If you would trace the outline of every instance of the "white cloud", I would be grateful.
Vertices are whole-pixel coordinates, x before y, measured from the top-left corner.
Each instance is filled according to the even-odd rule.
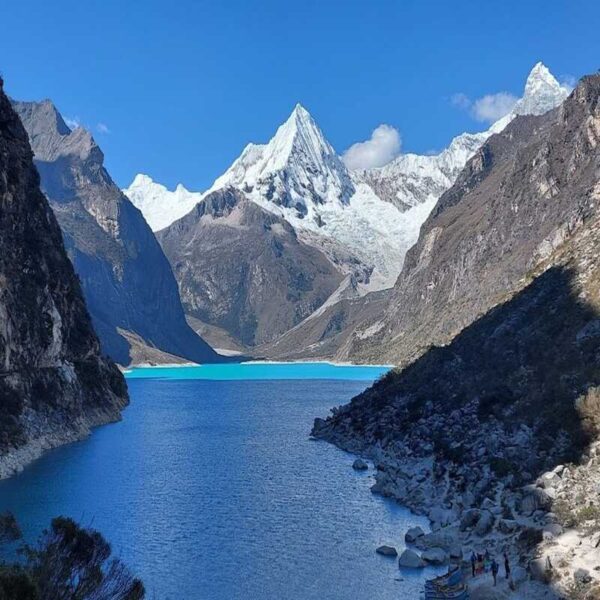
[[[471,114],[479,121],[494,122],[508,114],[511,111],[518,99],[518,98],[507,92],[498,92],[500,93],[486,95],[474,101],[471,108]]]
[[[518,98],[507,92],[501,92],[494,94],[489,94],[475,100],[471,100],[466,94],[461,92],[454,94],[451,98],[451,103],[461,109],[469,111],[472,117],[479,121],[486,122],[494,122],[503,117],[511,111],[518,99]]]
[[[105,123],[99,122],[96,127],[97,131],[102,134],[107,134],[111,133],[111,132],[109,128]]]
[[[398,130],[389,125],[381,124],[372,133],[371,138],[365,141],[356,143],[346,150],[342,158],[347,167],[352,170],[380,167],[388,163],[400,153],[401,145],[401,138]]]
[[[451,97],[451,101],[453,105],[465,110],[470,108],[471,104],[471,101],[467,95],[461,92],[455,94]]]
[[[75,129],[80,126],[81,122],[79,117],[77,116],[73,116],[75,117],[64,117],[64,120],[67,125],[70,129]]]
[[[565,75],[561,77],[560,82],[561,86],[565,87],[569,93],[574,89],[577,84],[577,80],[578,81],[576,77],[571,75]]]

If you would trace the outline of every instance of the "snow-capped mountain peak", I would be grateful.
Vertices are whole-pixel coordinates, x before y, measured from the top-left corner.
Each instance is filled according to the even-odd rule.
[[[523,96],[516,104],[511,112],[517,115],[532,114],[537,115],[542,114],[554,108],[566,99],[570,91],[566,86],[562,86],[542,62],[538,62],[531,71],[527,79]]]
[[[298,103],[287,120],[279,127],[271,140],[265,145],[248,144],[242,154],[224,174],[215,181],[210,191],[232,186],[240,189],[259,203],[263,201],[295,210],[300,218],[311,217],[311,205],[327,203],[347,203],[354,190],[348,171],[308,111]]]
[[[285,123],[280,126],[275,135],[269,143],[270,149],[264,170],[274,170],[285,168],[286,164],[296,153],[304,156],[311,165],[320,166],[324,159],[329,156],[336,156],[335,152],[310,114],[302,105],[298,103]]]
[[[168,190],[166,186],[153,181],[147,174],[137,174],[128,188],[122,190],[132,202],[143,214],[147,222],[153,231],[158,231],[186,214],[203,198],[203,194],[189,191],[180,183],[174,191]]]
[[[569,89],[558,82],[543,63],[539,62],[532,69],[527,78],[523,95],[515,104],[510,112],[491,125],[487,131],[476,133],[464,133],[454,138],[448,147],[439,154],[431,156],[411,154],[402,154],[391,162],[382,167],[361,172],[355,174],[355,178],[365,181],[372,186],[380,197],[396,205],[402,210],[424,203],[433,204],[442,193],[451,186],[466,163],[492,134],[501,132],[517,115],[542,114],[561,104],[569,94]]]

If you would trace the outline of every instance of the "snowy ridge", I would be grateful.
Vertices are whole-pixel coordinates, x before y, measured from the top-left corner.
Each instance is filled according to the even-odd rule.
[[[523,95],[517,102],[511,112],[497,121],[486,131],[474,134],[464,133],[454,138],[448,147],[439,154],[430,156],[411,154],[403,154],[383,167],[354,172],[355,180],[364,181],[372,187],[381,198],[397,206],[403,211],[420,203],[429,201],[433,198],[439,198],[454,182],[466,163],[492,134],[501,132],[516,115],[532,114],[537,115],[542,114],[561,104],[571,91],[559,83],[542,63],[538,62],[533,68],[527,79]]]
[[[142,212],[148,224],[154,232],[160,230],[189,213],[193,208],[203,197],[202,193],[188,191],[183,185],[179,184],[174,191],[168,190],[165,186],[155,182],[148,175],[138,174],[127,189],[122,190],[136,207]]]
[[[406,252],[417,240],[420,227],[442,193],[452,185],[468,160],[491,135],[500,131],[518,114],[541,114],[560,104],[570,91],[561,86],[541,62],[533,68],[526,82],[524,94],[510,113],[481,133],[465,133],[454,138],[447,149],[434,156],[403,154],[384,167],[362,171],[349,171],[323,134],[310,114],[299,103],[267,144],[248,144],[236,162],[203,194],[190,192],[180,185],[172,192],[143,175],[138,175],[125,193],[144,214],[153,230],[162,229],[183,216],[209,193],[232,186],[263,208],[284,218],[292,225],[301,239],[325,252],[344,273],[353,277],[359,293],[392,287],[400,271]]]

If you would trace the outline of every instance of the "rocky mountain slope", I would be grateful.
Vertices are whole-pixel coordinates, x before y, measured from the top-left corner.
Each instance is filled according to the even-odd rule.
[[[506,547],[513,561],[520,560],[533,578],[553,582],[562,594],[581,585],[600,585],[600,576],[588,566],[599,562],[600,503],[593,488],[600,424],[600,75],[585,77],[561,107],[540,117],[519,117],[481,148],[450,191],[444,194],[422,230],[419,244],[410,252],[388,317],[395,329],[383,327],[379,343],[387,343],[386,350],[406,366],[393,372],[325,420],[316,419],[313,435],[372,458],[378,466],[374,490],[389,495],[430,517],[438,533],[422,539],[421,547],[440,547],[447,554],[452,546],[481,544],[497,555]]]
[[[104,155],[89,132],[80,127],[71,131],[51,101],[38,102],[12,102],[28,133],[41,179],[42,189],[48,198],[61,227],[67,250],[82,284],[85,298],[104,351],[121,364],[161,359],[161,352],[168,362],[178,357],[197,362],[214,361],[218,356],[188,325],[185,319],[176,282],[167,259],[139,210],[133,206],[114,183],[103,165]]]
[[[342,280],[342,275],[322,253],[299,240],[294,230],[285,220],[265,210],[234,189],[230,188],[211,193],[187,215],[157,234],[177,277],[186,312],[200,321],[210,323],[228,332],[243,345],[252,346],[269,341],[291,328],[311,313],[329,297]]]
[[[114,364],[102,356],[76,275],[64,249],[60,229],[46,199],[40,190],[40,183],[25,130],[5,94],[0,79],[0,477],[6,476],[37,456],[45,449],[83,436],[94,426],[117,419],[128,400],[124,379]]]
[[[389,307],[384,316],[364,325],[357,333],[347,353],[352,356],[374,357],[402,365],[433,345],[445,344],[467,325],[520,288],[526,275],[595,212],[597,203],[596,174],[597,169],[595,79],[588,77],[560,108],[541,116],[517,117],[500,133],[491,137],[469,162],[453,187],[443,195],[422,227],[418,242],[408,253],[403,270],[391,294]]]

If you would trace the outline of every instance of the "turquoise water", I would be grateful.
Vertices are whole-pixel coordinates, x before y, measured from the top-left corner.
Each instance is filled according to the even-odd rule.
[[[299,365],[225,365],[210,368],[217,379],[206,379],[207,368],[137,369],[127,377],[132,401],[121,422],[99,428],[86,440],[51,451],[16,477],[0,482],[0,510],[13,509],[30,540],[57,514],[67,515],[98,529],[110,540],[115,551],[147,585],[149,599],[264,600],[299,599],[360,600],[418,598],[424,577],[434,572],[401,572],[394,560],[377,555],[374,551],[379,544],[392,544],[402,549],[404,531],[410,526],[427,522],[393,503],[370,493],[373,472],[356,473],[351,468],[354,457],[326,443],[308,439],[313,420],[363,390],[383,370],[303,364]],[[237,369],[244,379],[232,376]]]
[[[320,380],[324,379],[339,380],[365,381],[370,383],[389,370],[387,366],[364,366],[338,365],[327,363],[284,363],[248,362],[247,363],[215,364],[181,367],[170,367],[134,368],[127,373],[127,379],[152,378],[183,380],[195,379],[218,380],[286,380],[303,379]]]

